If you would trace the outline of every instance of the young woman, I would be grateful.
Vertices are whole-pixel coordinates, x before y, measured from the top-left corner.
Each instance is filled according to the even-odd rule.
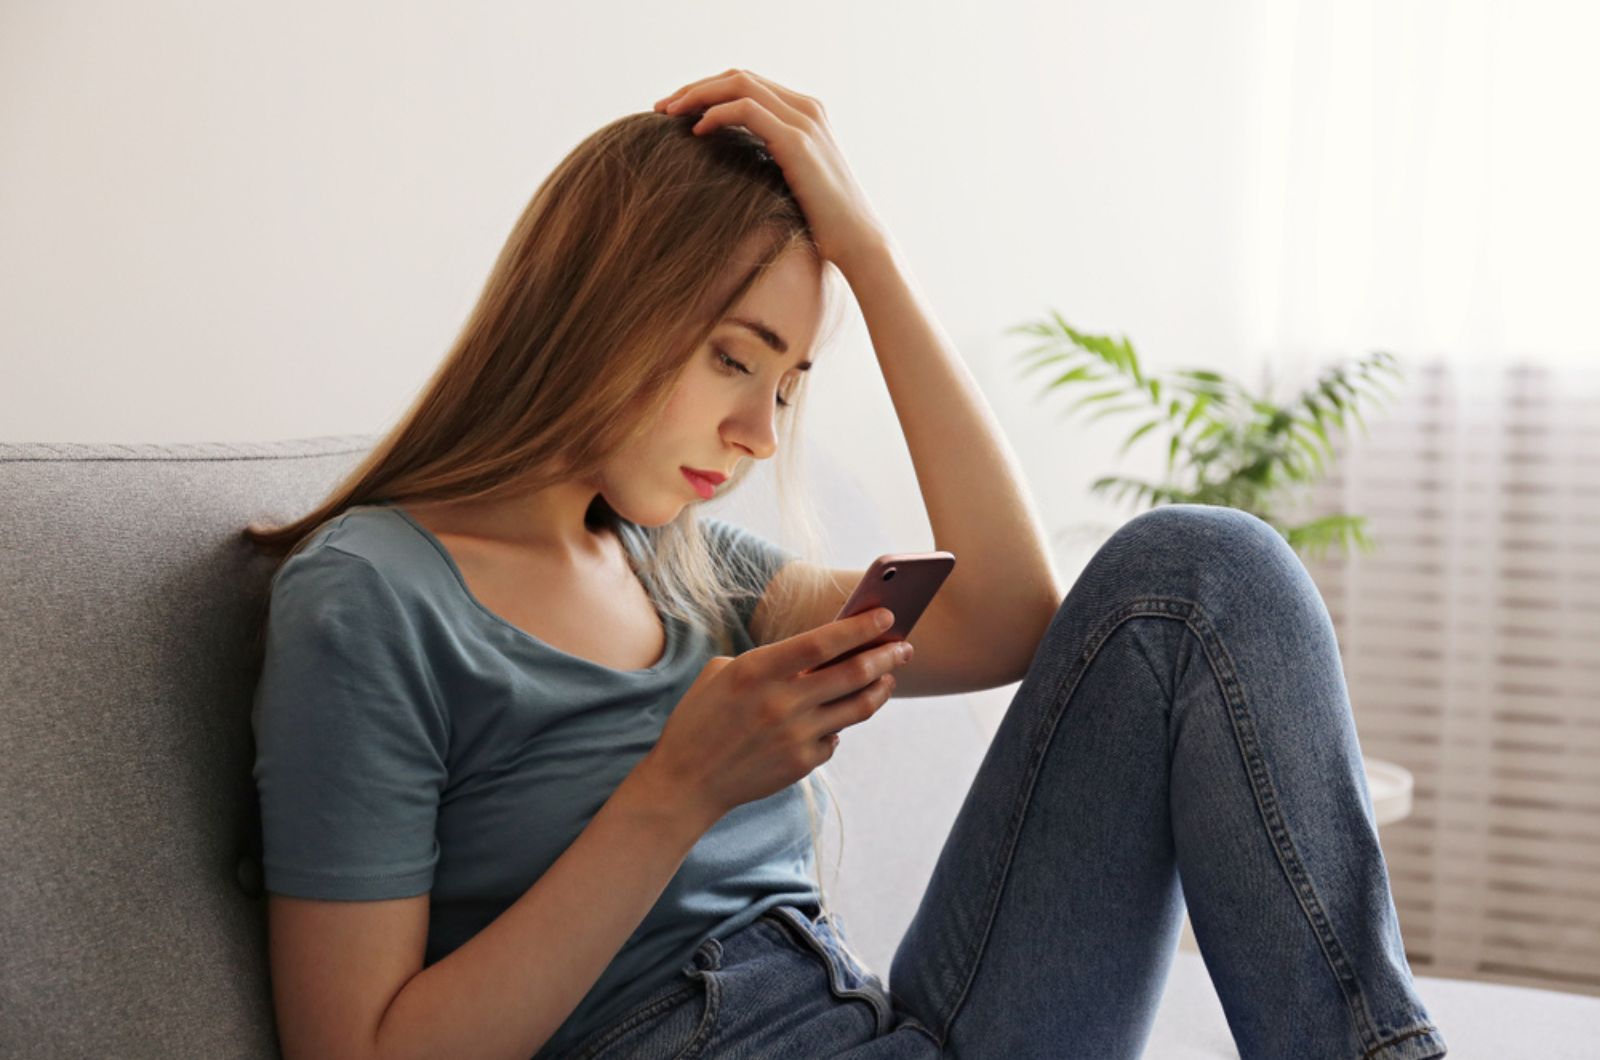
[[[295,522],[246,534],[277,556],[254,719],[274,999],[285,1057],[1138,1057],[1177,942],[1184,902],[1243,1057],[1442,1057],[1446,1046],[1414,990],[1378,845],[1332,627],[1316,588],[1286,542],[1260,519],[1232,509],[1179,504],[1135,516],[1102,547],[1062,601],[1035,513],[997,424],[915,287],[899,251],[846,167],[818,101],[744,71],[728,70],[599,130],[562,161],[520,218],[455,346],[407,414],[317,509]],[[961,559],[900,657],[892,645],[810,673],[811,668],[877,635],[876,613],[830,621],[862,572],[827,568],[694,508],[789,445],[828,303],[830,266],[845,278],[860,307],[913,460],[937,544]],[[889,696],[942,694],[1022,682],[969,792],[885,983],[852,952],[816,878],[817,798],[812,788],[846,728],[871,718]]]

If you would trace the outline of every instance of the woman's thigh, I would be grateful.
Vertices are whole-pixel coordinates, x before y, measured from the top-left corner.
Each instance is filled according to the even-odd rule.
[[[1131,519],[1099,550],[1059,608],[973,782],[890,969],[891,998],[955,1057],[1137,1057],[1149,1032],[1176,946],[1186,896],[1198,940],[1244,1055],[1428,1056],[1434,1030],[1411,987],[1375,830],[1331,620],[1299,558],[1266,523],[1237,509],[1175,504]]]

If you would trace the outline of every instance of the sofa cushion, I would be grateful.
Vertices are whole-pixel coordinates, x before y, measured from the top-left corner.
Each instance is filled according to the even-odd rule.
[[[1595,1037],[1600,1027],[1600,998],[1491,983],[1417,976],[1417,990],[1448,1043],[1450,1060],[1502,1060],[1537,1057],[1541,1060],[1590,1060],[1597,1052]],[[1176,956],[1145,1055],[1162,1060],[1236,1060],[1240,1056],[1230,1036],[1222,1009],[1200,954],[1180,951]]]

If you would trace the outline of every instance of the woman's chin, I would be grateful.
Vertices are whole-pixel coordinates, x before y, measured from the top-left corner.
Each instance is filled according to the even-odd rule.
[[[678,519],[687,508],[698,502],[679,498],[668,504],[657,507],[653,506],[649,511],[640,511],[636,517],[630,517],[630,521],[639,526],[656,528],[667,525]]]

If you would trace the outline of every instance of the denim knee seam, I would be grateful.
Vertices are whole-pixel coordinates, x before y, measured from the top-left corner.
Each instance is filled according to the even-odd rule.
[[[939,1028],[926,1028],[942,1051],[946,1047],[950,1028],[970,991],[997,915],[1000,901],[1039,774],[1068,700],[1102,647],[1121,624],[1132,618],[1148,615],[1183,620],[1185,609],[1195,606],[1190,602],[1174,598],[1146,597],[1131,602],[1107,617],[1089,636],[1082,654],[1072,661],[1050,701],[1045,729],[1032,744],[1025,772],[1027,779],[1007,820],[1003,850],[984,902],[984,926],[974,945],[974,951],[962,964],[968,971],[955,998],[944,1009],[946,1015]],[[1042,644],[1035,658],[1044,654]]]
[[[1068,700],[1105,644],[1123,623],[1138,617],[1157,617],[1180,621],[1197,640],[1225,700],[1241,758],[1274,852],[1314,933],[1351,1014],[1367,1056],[1388,1045],[1373,1026],[1363,992],[1289,835],[1233,662],[1208,614],[1195,601],[1167,596],[1145,596],[1131,601],[1107,616],[1086,638],[1086,644],[1062,676],[1038,738],[1033,742],[1026,768],[1026,781],[1008,818],[1000,857],[984,902],[984,925],[964,966],[969,970],[953,1002],[944,1008],[946,1015],[940,1027],[930,1029],[942,1049],[977,974],[979,962],[989,938],[1037,780]],[[1431,1031],[1431,1027],[1408,1028],[1404,1037]]]
[[[1199,604],[1189,602],[1183,620],[1187,629],[1197,638],[1228,707],[1228,714],[1256,803],[1277,859],[1322,949],[1325,958],[1350,1011],[1364,1050],[1363,1057],[1371,1057],[1386,1046],[1382,1034],[1374,1026],[1364,992],[1293,842],[1256,735],[1255,721],[1248,710],[1235,665],[1210,618]],[[1406,1029],[1401,1038],[1434,1030],[1427,1026]]]

